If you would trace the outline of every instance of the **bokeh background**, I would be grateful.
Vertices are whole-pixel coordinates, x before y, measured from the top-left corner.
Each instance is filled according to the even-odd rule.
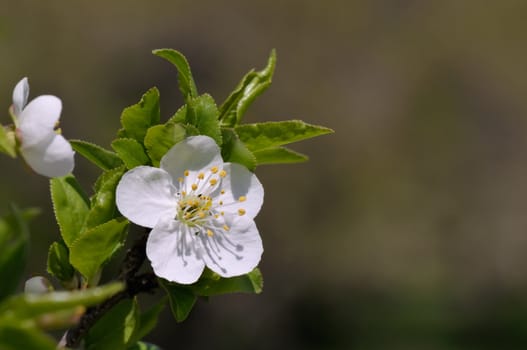
[[[163,119],[169,118],[182,102],[177,87],[175,68],[150,53],[152,49],[168,47],[182,51],[189,59],[200,91],[211,93],[220,104],[248,69],[264,67],[270,49],[277,48],[278,62],[272,87],[250,108],[245,121],[299,119],[333,128],[337,133],[294,145],[294,149],[312,156],[306,164],[260,167],[256,172],[266,188],[266,202],[257,220],[266,248],[261,266],[265,279],[264,294],[217,297],[199,304],[186,322],[177,325],[167,310],[148,340],[168,349],[502,349],[521,349],[527,346],[527,109],[527,1],[419,1],[415,0],[333,1],[207,1],[123,1],[3,0],[0,6],[0,103],[7,112],[14,84],[25,75],[30,79],[31,97],[47,93],[61,97],[64,105],[61,126],[67,138],[79,138],[108,146],[118,128],[121,109],[136,102],[150,86],[160,88]],[[20,206],[40,206],[44,213],[32,226],[33,243],[28,275],[44,274],[47,248],[59,235],[51,210],[47,179],[31,174],[19,161],[0,158],[2,203],[14,201]],[[75,173],[88,191],[99,171],[79,156]],[[5,111],[1,123],[10,122]]]

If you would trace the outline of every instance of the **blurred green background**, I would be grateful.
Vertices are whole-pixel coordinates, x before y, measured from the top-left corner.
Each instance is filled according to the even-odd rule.
[[[527,345],[527,162],[527,21],[527,1],[428,1],[406,0],[342,1],[114,1],[4,0],[0,8],[0,100],[6,111],[11,102],[11,90],[21,77],[29,76],[32,96],[49,93],[63,98],[62,128],[66,137],[83,139],[108,146],[118,128],[121,109],[138,101],[142,93],[154,85],[161,90],[162,115],[168,119],[182,102],[177,88],[175,68],[150,53],[152,49],[167,47],[182,51],[190,61],[199,91],[211,93],[220,104],[248,69],[264,67],[270,48],[277,48],[278,62],[272,87],[250,108],[245,122],[296,118],[333,128],[337,133],[292,146],[312,158],[307,164],[261,167],[256,172],[266,188],[266,202],[257,220],[266,248],[261,266],[266,281],[263,295],[221,296],[199,304],[186,322],[177,325],[167,310],[155,332],[147,339],[167,349],[435,349],[521,349]],[[28,275],[44,274],[47,246],[59,236],[52,214],[47,179],[31,174],[21,163],[2,157],[0,199],[43,208],[44,213],[31,228],[34,241]],[[87,190],[99,172],[78,155],[75,173]],[[6,112],[1,123],[9,121]]]

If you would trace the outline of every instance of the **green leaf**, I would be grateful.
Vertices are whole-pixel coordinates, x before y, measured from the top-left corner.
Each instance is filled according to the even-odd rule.
[[[70,247],[70,261],[73,266],[86,277],[89,282],[99,271],[101,267],[118,249],[122,247],[125,238],[128,225],[128,220],[121,218],[114,219],[86,231],[76,239]]]
[[[270,164],[276,164],[297,163],[304,162],[308,160],[307,156],[284,147],[277,147],[275,148],[269,148],[258,151],[253,152],[256,159],[257,165]]]
[[[131,169],[137,166],[144,165],[148,164],[150,160],[145,151],[141,143],[140,143],[134,139],[128,138],[120,138],[113,141],[111,145],[113,149],[117,152],[118,156],[122,159],[128,169]]]
[[[76,152],[80,154],[103,170],[109,170],[122,165],[122,161],[115,153],[105,149],[95,144],[79,140],[70,140],[71,145]]]
[[[200,134],[209,136],[214,139],[221,146],[221,132],[218,119],[218,110],[213,98],[209,94],[205,94],[189,100],[188,104],[179,109],[174,116],[170,118],[169,123],[179,123],[183,125],[188,130],[190,126],[190,133],[188,131],[186,135]]]
[[[121,123],[123,128],[120,132],[120,137],[124,137],[133,138],[142,144],[148,128],[159,123],[160,118],[159,95],[159,91],[154,87],[146,92],[138,103],[124,109],[121,116]]]
[[[138,341],[144,337],[152,331],[156,327],[158,320],[159,315],[166,305],[166,298],[163,298],[161,301],[147,311],[141,314],[140,318],[139,327],[136,329],[132,338],[130,341],[130,345]]]
[[[309,124],[299,120],[289,120],[291,121],[270,122],[251,124],[238,125],[235,129],[241,141],[243,141],[251,151],[258,151],[269,148],[273,148],[294,142],[334,132],[332,130],[325,127]]]
[[[187,123],[196,127],[199,131],[201,135],[206,135],[214,139],[219,146],[222,142],[221,133],[218,117],[219,113],[214,100],[210,95],[205,94],[189,101],[188,106],[186,119]]]
[[[177,110],[175,114],[168,120],[167,124],[169,123],[173,123],[186,124],[187,122],[187,113],[188,109],[186,104],[185,104]]]
[[[191,71],[190,66],[187,60],[184,55],[177,51],[172,49],[159,49],[153,51],[153,54],[163,58],[173,64],[176,68],[178,72],[178,78],[179,88],[183,95],[186,100],[193,98],[198,96],[197,90]]]
[[[19,283],[26,265],[26,263],[28,252],[28,239],[17,239],[7,246],[0,248],[0,278],[2,282],[0,290],[0,300],[4,299],[7,296],[14,292]]]
[[[153,126],[147,132],[144,142],[146,148],[153,165],[158,167],[161,159],[171,147],[185,138],[185,128],[178,124],[167,122],[166,124]]]
[[[240,141],[236,133],[233,129],[222,128],[222,133],[223,143],[221,148],[222,157],[225,162],[231,162],[238,163],[244,166],[251,171],[254,171],[256,164],[256,159],[252,152],[248,150],[244,143]]]
[[[129,350],[162,350],[161,348],[156,345],[144,342],[138,342],[132,346],[127,349]]]
[[[126,170],[124,166],[113,169],[102,174],[96,182],[95,193],[91,199],[91,208],[88,214],[86,225],[87,228],[92,228],[115,218],[118,213],[115,201],[115,190],[120,179]]]
[[[73,291],[59,291],[42,294],[21,294],[13,297],[0,304],[0,320],[7,320],[11,321],[22,320],[31,320],[40,315],[57,312],[70,309],[81,305],[86,306],[92,306],[100,303],[124,289],[124,284],[115,282],[99,287]]]
[[[51,195],[56,219],[59,226],[62,237],[67,246],[70,247],[82,231],[89,211],[89,202],[87,197],[80,187],[73,175],[68,175],[64,177],[53,178],[50,182],[51,186]]]
[[[258,72],[251,71],[247,73],[232,93],[220,107],[220,114],[219,118],[222,122],[222,126],[233,127],[239,124],[248,107],[252,104],[256,97],[266,90],[270,86],[276,63],[276,54],[275,50],[272,50],[266,67],[262,70]]]
[[[56,350],[56,344],[53,339],[34,327],[29,327],[19,324],[15,325],[5,322],[0,324],[0,350]]]
[[[188,316],[194,305],[197,299],[197,297],[189,287],[184,287],[180,285],[170,283],[164,280],[159,279],[161,285],[167,293],[171,310],[176,322],[181,322],[185,320]]]
[[[90,330],[85,339],[85,349],[90,350],[103,349],[122,350],[126,349],[129,344],[132,344],[131,340],[132,336],[140,324],[140,318],[136,300],[127,299],[122,301],[105,314]]]
[[[10,206],[11,213],[0,220],[0,301],[12,293],[13,293],[19,283],[25,268],[28,255],[29,241],[29,230],[27,224],[27,219],[28,215],[20,211],[14,206]]]
[[[209,278],[205,275],[195,284],[192,287],[195,293],[200,296],[212,296],[233,293],[254,293],[258,294],[261,293],[263,286],[263,278],[259,269],[257,268],[245,275],[228,278],[223,278],[213,272]]]
[[[65,284],[71,283],[74,278],[75,271],[73,267],[69,261],[69,254],[68,249],[63,242],[53,242],[50,247],[48,252],[47,269],[48,273],[49,273],[55,277],[60,281]]]
[[[1,125],[0,126],[0,152],[2,152],[13,158],[17,157],[16,156],[16,142],[15,135],[14,131],[7,131],[5,127]]]
[[[251,69],[242,79],[233,91],[227,98],[219,108],[220,115],[218,120],[222,121],[222,125],[232,127],[236,124],[237,117],[236,116],[237,105],[243,96],[244,90],[252,80],[256,78],[257,74],[254,69]]]

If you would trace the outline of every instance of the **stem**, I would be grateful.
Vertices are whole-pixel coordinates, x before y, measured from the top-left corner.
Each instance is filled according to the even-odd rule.
[[[148,236],[149,231],[147,229],[144,234],[134,242],[133,246],[128,250],[122,265],[118,279],[125,281],[134,276],[140,268],[146,258],[146,244]]]
[[[88,308],[76,326],[68,330],[66,334],[66,348],[78,348],[82,339],[99,319],[121,301],[128,298],[133,298],[138,294],[144,292],[152,292],[159,287],[156,276],[152,273],[147,273],[135,276],[146,258],[146,243],[149,232],[145,232],[139,239],[135,241],[133,246],[128,250],[122,265],[118,279],[125,282],[126,289],[114,295],[99,305]]]

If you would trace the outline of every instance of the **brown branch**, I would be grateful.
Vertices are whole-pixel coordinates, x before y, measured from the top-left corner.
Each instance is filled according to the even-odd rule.
[[[123,262],[118,279],[127,281],[126,280],[131,277],[135,275],[140,268],[146,258],[146,244],[149,232],[147,229],[144,234],[134,242],[133,246],[128,250]]]
[[[128,298],[132,298],[138,294],[145,292],[150,293],[159,287],[156,276],[152,273],[147,273],[135,276],[146,258],[146,244],[148,232],[138,239],[128,251],[123,262],[118,280],[125,281],[126,289],[116,294],[97,306],[88,308],[76,326],[68,330],[66,334],[66,347],[71,348],[78,348],[82,339],[99,319],[121,301]]]

